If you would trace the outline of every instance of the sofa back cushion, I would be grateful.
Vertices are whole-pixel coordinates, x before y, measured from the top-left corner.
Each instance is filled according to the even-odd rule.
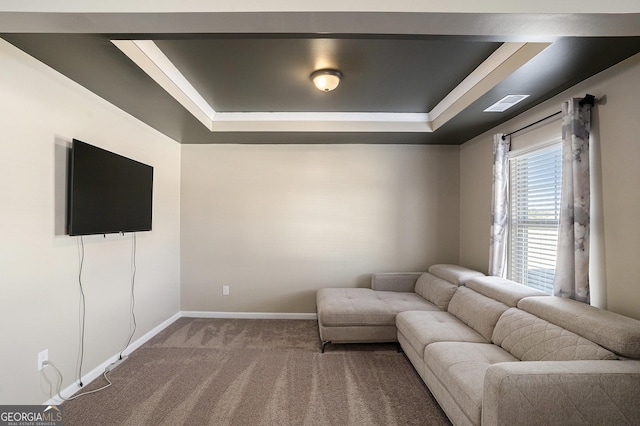
[[[617,359],[615,354],[576,334],[526,312],[516,308],[510,308],[500,318],[495,326],[492,341],[523,361],[558,361],[581,360],[602,360]]]
[[[478,293],[471,289],[462,286],[457,289],[450,302],[448,307],[448,311],[488,340],[491,340],[494,328],[499,318],[509,307],[503,303]]]
[[[640,359],[640,321],[569,299],[558,297],[533,297],[522,299],[518,304],[518,308],[573,332],[614,352],[625,357]]]
[[[444,311],[446,311],[451,299],[458,288],[458,286],[452,283],[427,272],[421,275],[418,279],[415,286],[415,292]]]
[[[429,267],[428,272],[453,284],[458,285],[462,285],[470,279],[475,277],[484,276],[484,274],[482,273],[462,266],[450,264],[436,264]]]
[[[464,285],[470,288],[481,294],[499,301],[511,307],[516,307],[518,302],[524,297],[539,296],[547,296],[549,295],[541,291],[504,278],[492,276],[485,276],[481,277],[476,277],[469,280]]]
[[[422,272],[405,272],[381,273],[372,273],[371,284],[371,289],[379,291],[414,292],[416,281],[422,274]]]

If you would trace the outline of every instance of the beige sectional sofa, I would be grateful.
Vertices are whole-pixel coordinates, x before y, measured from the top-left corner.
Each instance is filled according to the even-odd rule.
[[[433,265],[426,274],[374,274],[371,289],[324,289],[317,292],[318,320],[322,342],[392,341],[392,317],[397,339],[406,355],[452,422],[457,425],[503,425],[540,424],[575,425],[596,424],[609,425],[640,424],[640,321],[632,319],[570,300],[546,295],[536,290],[501,278],[491,277],[454,265]],[[389,296],[395,286],[403,296]]]
[[[327,288],[319,290],[316,295],[317,311],[320,337],[323,343],[322,350],[330,343],[397,342],[396,314],[406,311],[434,311],[445,310],[457,286],[469,279],[484,274],[456,265],[434,265],[429,269],[431,273],[381,273],[373,274],[370,288]]]

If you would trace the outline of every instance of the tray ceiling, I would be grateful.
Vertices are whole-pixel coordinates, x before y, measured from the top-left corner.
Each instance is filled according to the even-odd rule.
[[[594,36],[528,34],[524,29],[520,36],[493,34],[434,34],[407,26],[403,33],[389,34],[389,29],[375,33],[362,33],[354,23],[354,32],[326,33],[292,32],[278,13],[277,19],[283,32],[186,32],[137,32],[131,27],[127,33],[58,31],[44,33],[33,30],[34,23],[25,17],[25,30],[4,32],[1,37],[180,143],[373,143],[460,144],[530,108],[581,81],[639,52],[640,40],[636,29],[615,37],[603,35],[600,28]],[[310,73],[319,68],[335,68],[345,76],[336,90],[326,93],[316,90],[309,78]],[[527,99],[504,113],[485,113],[484,109],[508,94],[530,95]],[[633,25],[635,15],[622,15],[619,22]],[[473,22],[489,18],[485,16],[475,16]],[[111,21],[99,21],[108,28]],[[540,17],[531,16],[532,22],[538,22]],[[0,12],[0,32],[4,28]],[[288,15],[294,21],[298,14]]]

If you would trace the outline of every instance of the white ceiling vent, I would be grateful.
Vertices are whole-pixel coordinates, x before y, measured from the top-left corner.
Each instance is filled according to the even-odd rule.
[[[503,98],[483,111],[484,112],[502,112],[510,108],[530,96],[528,95],[508,95]]]

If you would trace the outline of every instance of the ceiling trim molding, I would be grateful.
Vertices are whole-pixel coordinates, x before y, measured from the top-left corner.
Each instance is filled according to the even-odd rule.
[[[461,98],[470,90],[488,76],[500,65],[506,61],[526,44],[522,42],[514,42],[512,43],[504,43],[470,74],[429,112],[431,119],[434,120],[438,118],[448,110]]]
[[[225,113],[218,112],[215,116],[213,122],[213,131],[226,132],[254,132],[258,131],[281,132],[314,132],[318,131],[333,132],[402,132],[423,133],[432,131],[428,114],[424,113],[380,113],[358,112],[354,113],[332,112],[261,112],[245,113],[241,112]]]
[[[111,42],[127,56],[185,108],[209,130],[213,130],[212,121],[216,112],[204,99],[175,66],[157,46],[152,40],[111,40]]]
[[[545,49],[551,43],[505,43],[491,55],[470,74],[439,103],[429,112],[432,122],[433,131],[439,128],[496,86],[503,80]]]
[[[402,122],[426,122],[430,121],[429,113],[409,113],[367,112],[231,112],[218,112],[213,121],[358,121],[362,122],[373,121]]]

